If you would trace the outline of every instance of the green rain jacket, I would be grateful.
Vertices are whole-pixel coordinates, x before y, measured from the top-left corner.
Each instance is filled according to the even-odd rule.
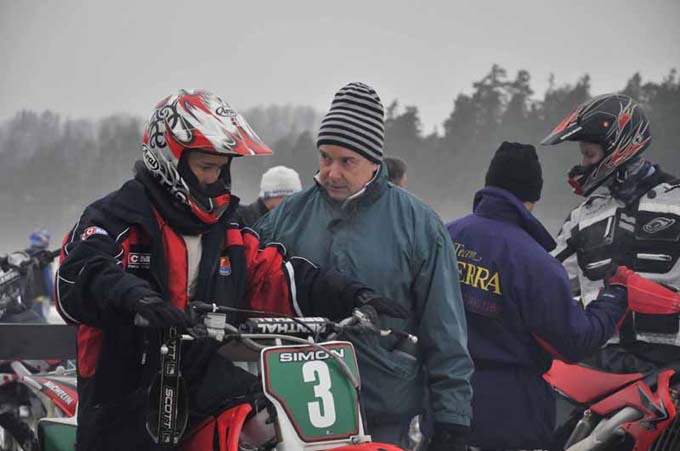
[[[277,242],[284,244],[289,252],[307,258],[323,267],[333,267],[367,285],[411,311],[408,320],[381,317],[382,327],[402,329],[419,337],[418,359],[391,350],[396,343],[396,338],[359,335],[348,336],[355,346],[360,367],[362,386],[362,398],[369,423],[395,422],[422,412],[429,400],[436,421],[464,425],[470,425],[472,391],[470,383],[473,367],[467,348],[467,328],[458,279],[456,255],[450,237],[436,213],[410,193],[389,183],[384,164],[365,188],[342,203],[331,199],[321,185],[317,184],[290,197],[258,222],[256,227],[262,243]]]

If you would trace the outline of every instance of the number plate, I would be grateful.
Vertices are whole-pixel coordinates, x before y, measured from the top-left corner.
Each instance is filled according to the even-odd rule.
[[[345,438],[359,434],[359,418],[357,393],[342,371],[338,363],[326,352],[310,346],[278,346],[267,348],[261,352],[264,391],[272,401],[280,404],[302,440],[307,442]],[[347,342],[322,343],[326,349],[343,359],[355,377],[359,380],[358,368],[353,346]]]

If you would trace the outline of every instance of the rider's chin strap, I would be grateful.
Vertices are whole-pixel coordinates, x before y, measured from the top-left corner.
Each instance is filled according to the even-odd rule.
[[[651,163],[639,157],[632,161],[617,170],[609,185],[609,189],[613,197],[629,205],[647,192],[649,188],[646,183],[640,183],[645,179],[654,174],[655,169]]]

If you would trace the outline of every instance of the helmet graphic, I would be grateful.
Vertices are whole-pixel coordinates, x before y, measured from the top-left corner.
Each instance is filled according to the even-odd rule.
[[[630,97],[619,94],[606,94],[594,98],[580,105],[562,121],[556,127],[540,144],[551,145],[567,141],[581,141],[599,144],[604,151],[604,159],[588,167],[576,166],[569,172],[569,182],[576,193],[586,196],[590,194],[618,169],[642,153],[651,144],[651,135],[649,123],[639,104]]]
[[[47,249],[49,245],[51,237],[49,233],[46,229],[36,229],[31,233],[29,237],[30,245],[33,248]]]
[[[237,156],[272,154],[271,148],[267,147],[247,123],[245,119],[220,98],[208,91],[189,91],[181,90],[176,94],[168,97],[157,104],[145,130],[142,147],[143,159],[146,167],[175,198],[189,207],[192,213],[204,223],[215,223],[228,207],[230,196],[230,183],[229,164],[223,169],[217,182],[204,189],[200,188],[184,157],[191,151],[198,151],[214,155]]]

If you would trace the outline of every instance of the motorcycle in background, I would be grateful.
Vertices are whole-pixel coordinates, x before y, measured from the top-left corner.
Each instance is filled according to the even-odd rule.
[[[67,326],[55,326],[47,324],[45,317],[38,313],[41,309],[34,309],[30,286],[32,277],[42,274],[43,269],[58,255],[60,251],[41,251],[32,255],[21,251],[0,257],[0,324],[0,341],[2,345],[0,352],[0,451],[35,451],[39,450],[36,432],[39,419],[46,417],[65,418],[74,417],[77,405],[75,367],[71,360],[75,355],[74,344],[75,340],[74,329]]]
[[[0,323],[28,323],[45,322],[54,315],[50,315],[51,304],[46,296],[35,293],[34,284],[43,283],[43,271],[59,254],[59,250],[52,251],[45,250],[30,254],[25,251],[17,251],[0,257]],[[42,307],[34,309],[34,305]]]
[[[47,360],[37,360],[25,361],[16,360],[12,361],[0,361],[0,451],[14,451],[20,449],[24,451],[39,451],[39,447],[36,433],[38,421],[43,417],[60,418],[75,418],[78,398],[77,394],[75,369],[72,364],[67,368]]]

